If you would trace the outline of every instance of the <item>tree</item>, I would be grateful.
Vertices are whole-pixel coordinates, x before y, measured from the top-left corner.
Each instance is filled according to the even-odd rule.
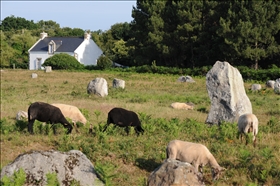
[[[12,16],[6,17],[3,21],[2,19],[1,26],[1,30],[5,31],[16,30],[27,29],[29,30],[36,29],[38,28],[36,24],[32,21],[34,20],[29,21],[24,18],[19,17],[15,17],[13,14]]]
[[[0,33],[1,32],[0,42],[1,54],[1,68],[6,67],[10,67],[11,60],[14,55],[16,55],[13,53],[15,53],[14,49],[10,46],[6,39],[6,37],[3,31],[1,29]]]
[[[244,1],[236,0],[234,1],[229,1],[229,8],[226,17],[221,17],[220,22],[221,27],[218,31],[218,34],[223,37],[224,37],[224,41],[227,46],[230,47],[231,51],[236,57],[245,59],[253,61],[253,67],[258,70],[259,61],[268,57],[268,56],[276,54],[280,52],[280,45],[275,40],[275,35],[279,32],[280,28],[280,1],[248,1],[250,0]]]

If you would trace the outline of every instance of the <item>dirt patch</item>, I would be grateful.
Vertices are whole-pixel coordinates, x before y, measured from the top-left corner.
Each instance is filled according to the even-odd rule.
[[[15,145],[10,141],[1,141],[0,145],[1,147],[1,167],[5,166],[9,163],[13,162],[16,158],[17,157],[21,154],[28,152],[32,150],[40,150],[44,151],[54,149],[52,146],[49,146],[41,144],[37,142],[33,142],[28,144],[29,145]]]

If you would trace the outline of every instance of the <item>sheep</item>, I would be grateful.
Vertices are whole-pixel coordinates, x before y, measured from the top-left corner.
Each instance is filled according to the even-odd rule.
[[[166,148],[166,153],[167,159],[172,159],[193,164],[194,167],[197,172],[199,167],[202,174],[202,167],[208,164],[211,166],[212,179],[216,181],[219,177],[222,171],[227,170],[219,165],[214,157],[207,148],[207,147],[201,144],[184,141],[178,140],[174,140],[169,142]]]
[[[128,136],[129,133],[129,126],[132,126],[137,134],[138,137],[139,135],[139,133],[144,133],[144,129],[141,127],[141,123],[139,119],[137,114],[135,112],[131,111],[121,108],[113,108],[113,109],[109,111],[107,120],[107,124],[106,124],[104,129],[103,132],[106,131],[107,128],[110,124],[111,123],[115,124],[115,126],[124,127],[127,133]]]
[[[244,114],[239,117],[238,122],[238,138],[241,137],[241,143],[242,141],[242,135],[245,134],[246,136],[246,146],[248,143],[248,138],[247,133],[248,133],[252,132],[253,136],[253,142],[254,148],[256,145],[256,136],[258,132],[258,121],[257,117],[253,114],[249,113],[250,114]]]
[[[18,111],[17,115],[16,116],[16,120],[21,120],[23,118],[27,118],[28,116],[27,112],[23,111]]]
[[[71,119],[75,126],[77,121],[78,122],[85,124],[84,125],[87,123],[87,119],[85,117],[77,107],[75,106],[64,104],[56,103],[52,103],[54,104],[50,104],[52,105],[59,108],[65,117],[67,117]]]
[[[193,110],[194,106],[194,104],[192,103],[185,103],[175,102],[171,104],[170,107],[174,109],[182,109],[189,110]]]
[[[66,119],[59,108],[54,106],[47,103],[41,102],[35,102],[31,104],[28,109],[28,131],[30,134],[34,134],[33,129],[33,125],[35,120],[38,120],[42,122],[45,122],[53,124],[57,123],[61,123],[64,127],[68,129],[67,132],[67,134],[71,133],[72,129],[72,126]]]

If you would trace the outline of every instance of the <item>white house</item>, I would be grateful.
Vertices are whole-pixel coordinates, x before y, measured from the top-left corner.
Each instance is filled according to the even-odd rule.
[[[103,52],[90,37],[90,33],[85,33],[83,37],[48,37],[47,33],[44,32],[40,34],[40,39],[28,50],[29,54],[29,69],[32,70],[42,69],[42,65],[46,59],[56,54],[61,53],[66,53],[74,57],[82,64],[86,66],[89,65],[97,65],[97,60],[103,53]]]

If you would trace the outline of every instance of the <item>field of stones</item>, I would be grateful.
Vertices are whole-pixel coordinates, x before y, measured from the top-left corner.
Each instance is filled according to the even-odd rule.
[[[204,124],[211,107],[211,101],[207,92],[206,83],[206,77],[192,77],[195,82],[191,83],[177,82],[179,76],[173,75],[145,74],[116,71],[86,71],[82,72],[54,71],[47,73],[43,71],[15,70],[1,70],[1,169],[13,161],[21,154],[35,150],[54,150],[65,152],[72,150],[78,150],[85,154],[91,162],[105,185],[119,185],[126,186],[137,185],[141,186],[146,185],[151,172],[161,165],[166,158],[166,146],[172,140],[176,139],[204,144],[211,152],[219,164],[227,169],[217,181],[212,181],[210,167],[205,165],[203,172],[205,185],[280,185],[280,100],[280,96],[274,93],[273,89],[265,87],[265,82],[244,81],[244,87],[247,95],[252,105],[253,113],[259,118],[259,132],[257,136],[257,144],[255,149],[250,141],[247,146],[237,138],[237,122],[222,122],[219,126]],[[63,128],[58,124],[58,134],[54,135],[49,128],[44,128],[42,122],[36,121],[34,125],[34,135],[30,135],[27,130],[27,119],[16,121],[16,115],[19,110],[26,111],[30,104],[37,101],[52,103],[62,103],[77,106],[88,120],[87,125],[77,123],[79,132],[73,130],[71,134],[67,135],[63,132]],[[109,126],[105,132],[102,131],[107,121],[107,114],[113,107],[120,107],[137,112],[145,132],[137,137],[132,128],[128,136],[123,128]],[[86,93],[89,82],[98,77],[104,78],[108,83],[108,95],[104,97]],[[178,110],[170,108],[170,104],[174,102],[190,102],[194,104],[194,110]],[[125,89],[117,89],[112,86],[112,82],[116,77],[125,81]],[[262,90],[252,91],[251,86],[255,83],[262,84]],[[89,126],[93,125],[93,133],[89,133]],[[38,76],[36,79],[30,76],[35,72]]]

